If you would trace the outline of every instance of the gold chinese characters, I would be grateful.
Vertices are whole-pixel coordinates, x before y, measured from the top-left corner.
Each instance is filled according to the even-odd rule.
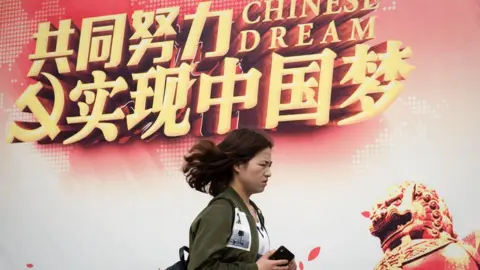
[[[363,43],[374,38],[375,17],[362,18],[379,6],[368,0],[330,1],[267,1],[261,2],[250,2],[235,21],[233,10],[212,11],[212,2],[200,2],[195,13],[181,16],[179,7],[162,8],[154,11],[137,10],[130,16],[119,14],[83,19],[81,31],[69,20],[62,20],[57,27],[48,22],[39,24],[36,40],[36,51],[29,57],[33,62],[27,76],[39,81],[28,86],[16,103],[19,110],[33,113],[37,123],[16,121],[9,126],[7,142],[60,142],[68,144],[81,142],[116,141],[123,142],[135,136],[148,140],[159,135],[170,137],[181,136],[191,133],[196,135],[223,134],[241,125],[253,125],[265,129],[273,129],[286,123],[295,123],[315,126],[355,124],[372,118],[390,106],[403,89],[402,82],[414,67],[404,61],[413,55],[409,47],[402,47],[400,41],[389,41],[373,46]]]

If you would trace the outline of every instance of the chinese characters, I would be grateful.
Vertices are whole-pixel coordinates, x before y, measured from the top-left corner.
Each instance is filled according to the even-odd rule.
[[[302,24],[295,26],[292,20],[287,20],[288,29],[279,25],[281,21],[272,18],[281,16],[281,6],[270,5],[253,9],[251,4],[237,20],[233,21],[233,10],[212,11],[211,2],[200,2],[195,13],[181,16],[179,7],[168,7],[150,11],[138,10],[129,15],[125,13],[84,19],[80,30],[69,20],[61,20],[57,27],[48,22],[39,24],[36,38],[36,51],[29,57],[33,62],[27,76],[39,81],[28,86],[16,103],[19,110],[32,112],[38,123],[15,122],[10,125],[7,142],[60,142],[67,144],[102,141],[113,142],[136,134],[142,139],[150,139],[160,135],[170,137],[183,136],[191,132],[197,135],[224,134],[251,118],[259,128],[274,129],[283,124],[299,124],[317,126],[335,124],[340,126],[360,123],[380,114],[388,108],[403,90],[402,82],[414,68],[405,61],[412,56],[411,48],[403,47],[400,41],[388,41],[375,46],[365,45],[364,41],[372,39],[374,20],[365,20],[360,23],[357,17],[340,25],[319,17],[326,16],[309,4],[291,12],[288,19],[299,17]],[[365,5],[358,16],[364,16],[379,6]],[[359,6],[343,7],[349,15]],[[246,17],[250,22],[257,15],[256,23],[243,23]],[[258,17],[261,12],[266,14],[263,21]],[[338,16],[332,12],[327,18]]]

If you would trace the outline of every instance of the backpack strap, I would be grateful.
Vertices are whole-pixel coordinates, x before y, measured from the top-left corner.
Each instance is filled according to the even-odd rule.
[[[230,199],[225,197],[215,197],[210,201],[208,205],[210,206],[212,204],[216,201],[220,200],[224,200],[228,202],[230,205],[232,209],[232,222],[231,227],[233,227],[233,224],[235,220],[235,210],[236,206],[234,202]]]
[[[250,202],[255,209],[257,213],[258,217],[258,218],[263,229],[265,229],[264,223],[264,219],[263,215],[261,211],[256,204],[252,201],[250,201]]]
[[[189,248],[187,246],[183,246],[183,247],[179,249],[179,256],[180,260],[185,268],[186,269],[188,263],[188,259],[185,259],[185,254],[183,253],[189,253]]]

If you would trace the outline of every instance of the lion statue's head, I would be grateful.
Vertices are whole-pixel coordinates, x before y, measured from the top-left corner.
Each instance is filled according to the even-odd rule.
[[[372,223],[370,227],[371,234],[379,238],[384,251],[391,250],[403,243],[401,239],[420,239],[439,238],[443,237],[458,238],[453,229],[452,217],[444,201],[438,196],[436,191],[420,183],[410,182],[406,181],[399,185],[394,186],[390,188],[387,196],[374,205],[373,209],[370,214],[370,219]]]

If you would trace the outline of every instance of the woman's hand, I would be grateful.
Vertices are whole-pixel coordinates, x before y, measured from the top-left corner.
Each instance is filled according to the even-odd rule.
[[[297,265],[294,259],[288,264],[288,270],[295,270],[297,269]]]
[[[288,261],[286,260],[270,260],[269,258],[275,251],[276,250],[272,250],[261,257],[256,263],[258,267],[259,270],[291,270],[290,265],[287,266]],[[286,266],[281,266],[284,265]]]

